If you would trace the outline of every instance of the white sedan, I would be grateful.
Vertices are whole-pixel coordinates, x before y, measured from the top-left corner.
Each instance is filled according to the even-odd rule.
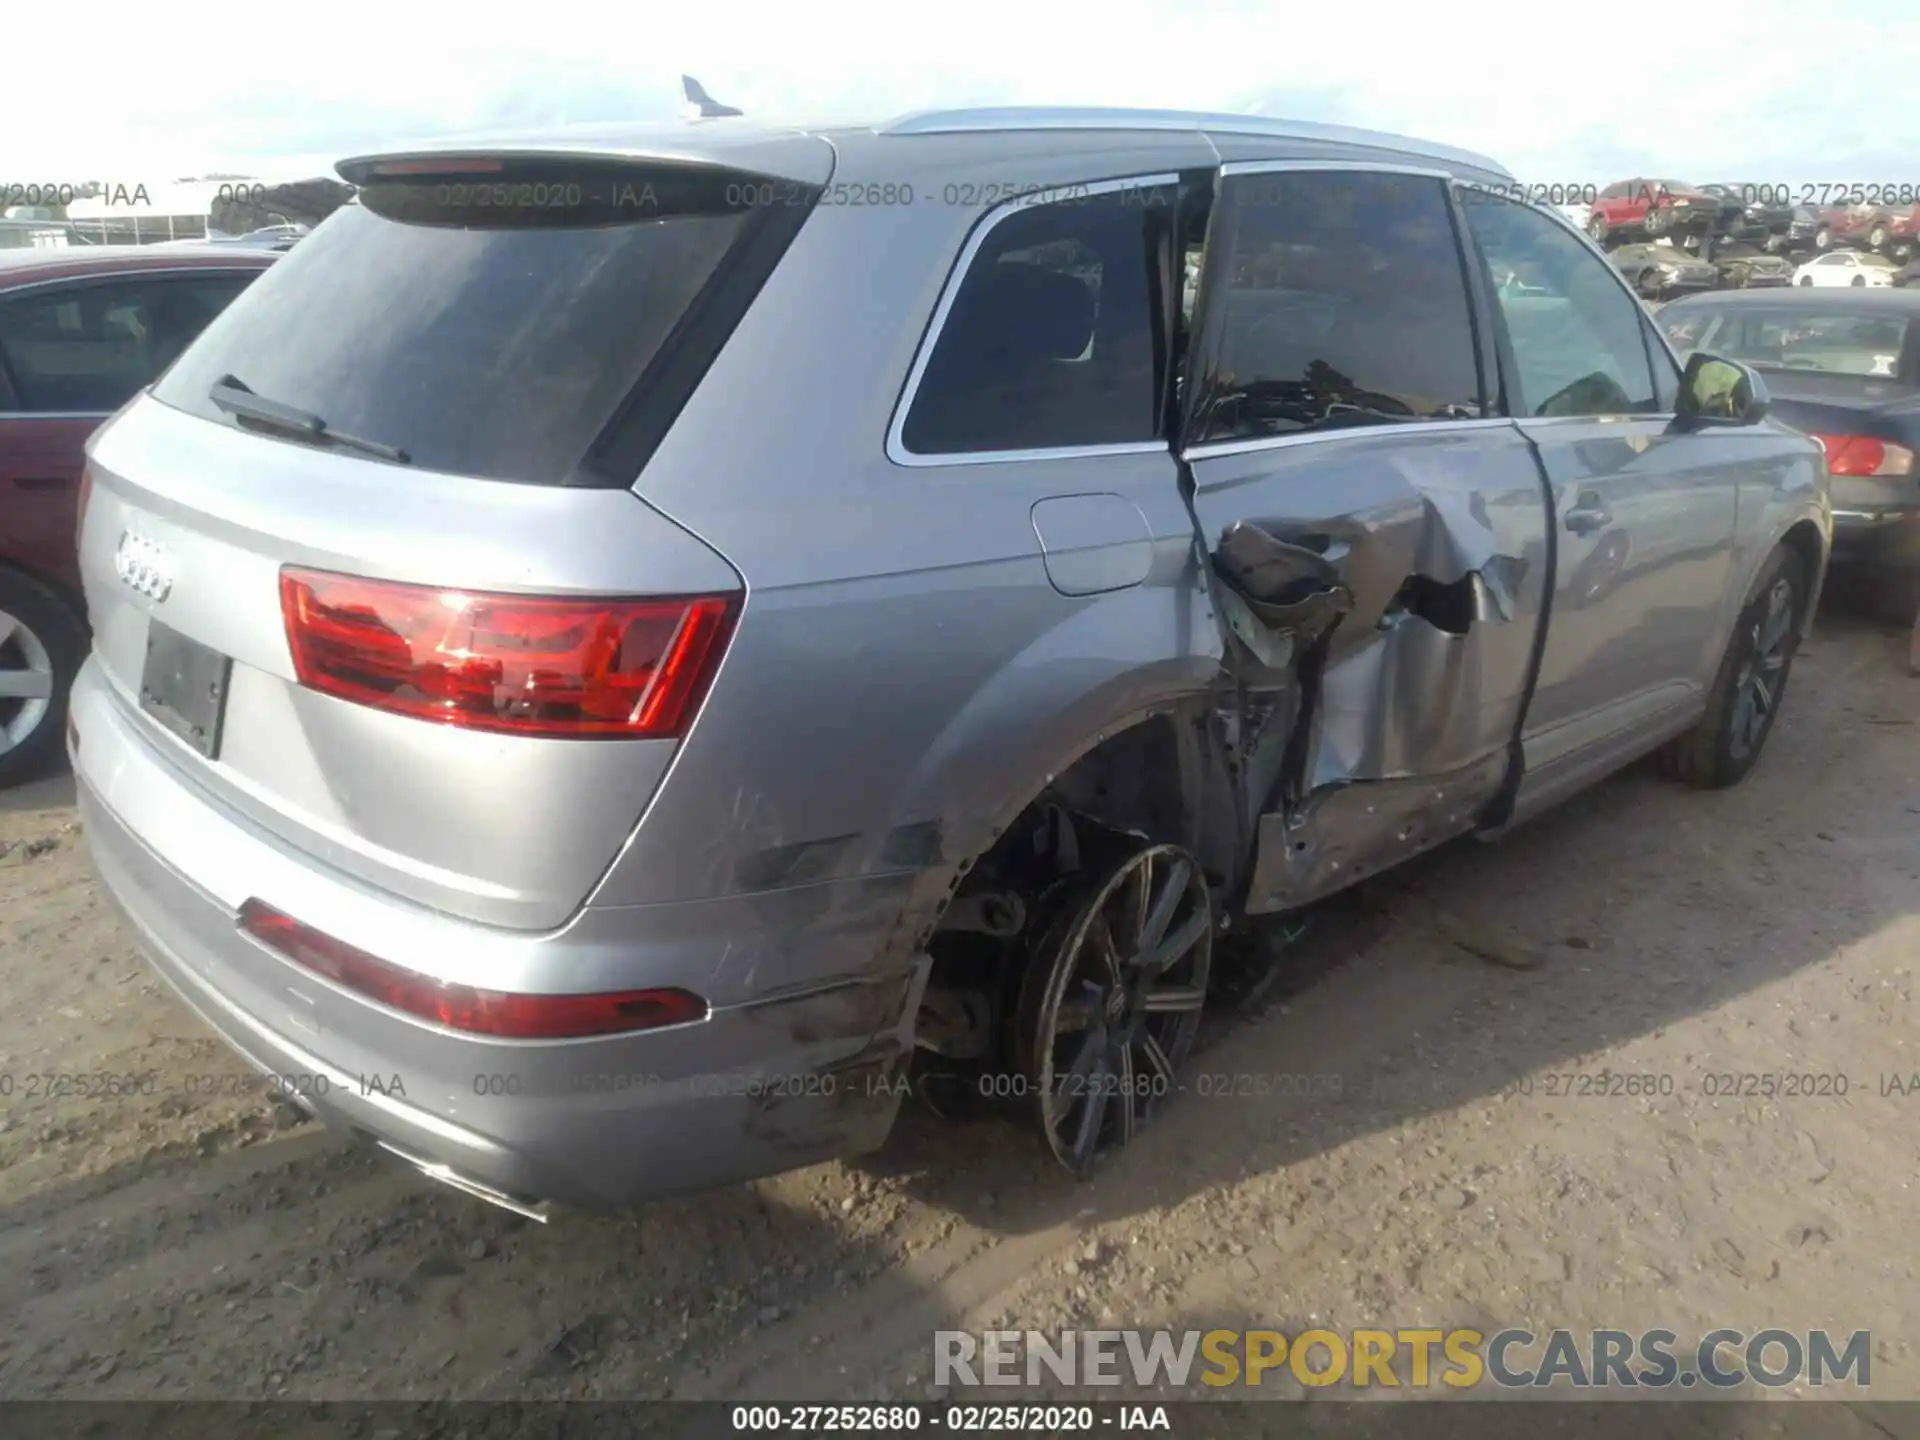
[[[1836,250],[1817,257],[1800,266],[1794,273],[1793,284],[1801,286],[1891,286],[1897,266],[1888,258],[1877,254],[1850,250]]]

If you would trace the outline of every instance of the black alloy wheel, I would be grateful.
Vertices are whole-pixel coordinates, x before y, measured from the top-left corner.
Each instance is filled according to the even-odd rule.
[[[1722,788],[1739,782],[1753,767],[1778,716],[1799,640],[1809,581],[1806,564],[1796,552],[1783,547],[1772,553],[1735,624],[1709,697],[1707,710],[1693,729],[1668,744],[1660,753],[1660,767],[1669,775],[1697,788]]]
[[[1128,1143],[1177,1086],[1177,1073],[1198,1035],[1210,972],[1213,919],[1211,899],[1201,867],[1187,851],[1174,844],[1145,844],[1096,872],[1093,880],[1069,893],[1035,949],[1021,988],[1016,1031],[1022,1080],[1044,1140],[1058,1162],[1078,1177],[1088,1175],[1104,1157]]]

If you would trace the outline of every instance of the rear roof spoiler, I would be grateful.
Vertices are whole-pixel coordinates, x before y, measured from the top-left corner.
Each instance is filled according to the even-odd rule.
[[[424,163],[439,159],[563,160],[572,159],[709,167],[823,186],[832,176],[835,156],[832,144],[815,134],[750,125],[738,128],[732,125],[686,125],[641,132],[629,126],[577,126],[538,135],[482,135],[456,136],[339,160],[334,167],[343,180],[359,187],[374,178],[375,167],[385,164]]]

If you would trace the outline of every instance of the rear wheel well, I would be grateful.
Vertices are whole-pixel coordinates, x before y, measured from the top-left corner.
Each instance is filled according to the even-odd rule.
[[[1209,780],[1222,774],[1209,725],[1211,710],[1198,702],[1190,709],[1156,712],[1101,735],[1092,746],[1045,780],[1005,824],[994,827],[992,843],[959,866],[948,893],[956,898],[992,878],[1023,868],[1032,856],[1036,836],[1053,824],[1053,812],[1064,812],[1101,829],[1204,849],[1209,804],[1218,805],[1218,795],[1209,795]],[[951,900],[924,933],[937,933]]]
[[[935,963],[917,1028],[922,1047],[977,1060],[984,1051],[1002,1051],[1016,985],[1063,892],[1079,877],[1128,848],[1158,841],[1176,844],[1195,854],[1208,881],[1220,886],[1230,877],[1237,837],[1211,704],[1200,702],[1152,715],[1106,734],[1039,787],[986,850],[964,865],[924,942]]]
[[[1182,783],[1180,722],[1167,715],[1155,715],[1102,739],[1050,782],[1022,813],[1031,814],[1056,803],[1116,830],[1139,832],[1154,839],[1188,843],[1193,832],[1197,801]]]

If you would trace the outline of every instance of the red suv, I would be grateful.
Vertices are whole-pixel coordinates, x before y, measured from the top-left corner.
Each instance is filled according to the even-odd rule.
[[[1719,226],[1725,210],[1739,211],[1738,203],[1675,180],[1643,177],[1612,183],[1601,190],[1589,210],[1588,232],[1601,245],[1627,238],[1657,238],[1670,236],[1678,242],[1708,235]]]
[[[1891,207],[1872,204],[1834,206],[1822,212],[1822,220],[1831,231],[1827,244],[1841,243],[1902,257],[1913,248],[1920,217],[1920,206]]]
[[[213,317],[278,257],[273,252],[158,246],[29,249],[0,252],[0,785],[28,776],[60,750],[67,690],[89,644],[74,546],[85,442],[99,424],[157,377]]]
[[[1896,207],[1889,212],[1891,217],[1886,244],[1888,252],[1898,261],[1910,258],[1920,237],[1920,204],[1907,206]]]
[[[1920,235],[1920,205],[1894,206],[1843,203],[1813,208],[1812,247],[1823,252],[1841,244],[1890,254],[1897,259],[1904,259],[1912,252]]]

